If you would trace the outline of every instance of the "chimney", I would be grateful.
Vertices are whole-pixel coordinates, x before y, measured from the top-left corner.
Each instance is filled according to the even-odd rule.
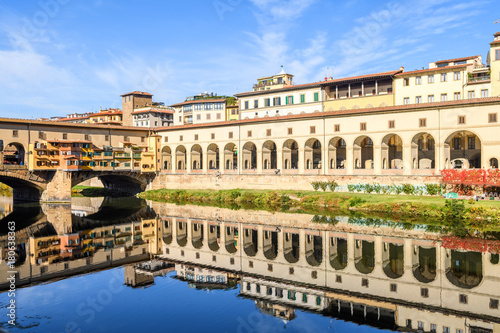
[[[402,66],[401,65],[400,70],[404,72],[404,67]]]

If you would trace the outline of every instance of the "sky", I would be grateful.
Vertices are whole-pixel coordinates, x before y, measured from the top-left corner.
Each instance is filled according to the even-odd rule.
[[[346,0],[152,0],[139,2],[130,0],[55,0],[21,1],[0,0],[0,117],[35,119],[41,117],[61,116],[76,112],[94,112],[102,108],[122,108],[120,95],[133,91],[145,91],[154,95],[153,100],[168,105],[184,101],[185,97],[208,91],[227,96],[250,90],[258,78],[278,74],[283,66],[286,72],[293,74],[295,84],[321,81],[325,76],[337,78],[394,70],[404,66],[406,70],[426,68],[432,61],[482,54],[484,63],[494,33],[500,30],[500,24],[494,24],[500,17],[500,2],[496,0],[406,0],[400,1]]]

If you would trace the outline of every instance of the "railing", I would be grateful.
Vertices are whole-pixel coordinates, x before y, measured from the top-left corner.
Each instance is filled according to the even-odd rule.
[[[29,168],[25,165],[16,165],[2,164],[4,165],[0,165],[0,170],[26,170]]]
[[[491,77],[489,76],[482,76],[480,77],[473,77],[468,79],[468,82],[476,82],[487,81],[491,80]]]

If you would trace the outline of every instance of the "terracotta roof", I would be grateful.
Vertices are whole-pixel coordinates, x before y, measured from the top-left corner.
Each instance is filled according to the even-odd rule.
[[[498,32],[494,34],[495,37],[500,36],[500,32]]]
[[[54,139],[52,140],[46,140],[44,141],[50,142],[67,143],[92,143],[91,141],[85,140],[62,140]]]
[[[336,79],[332,80],[322,81],[304,84],[298,85],[287,86],[282,88],[275,89],[254,91],[235,94],[236,97],[241,96],[249,96],[254,95],[271,93],[283,91],[293,90],[305,88],[310,87],[319,87],[323,85],[328,85],[334,83],[353,81],[384,76],[388,76],[395,75],[401,72],[401,70],[395,70],[397,71],[392,71],[365,75],[343,78]]]
[[[272,117],[266,117],[254,119],[248,119],[228,121],[197,124],[171,126],[165,127],[157,127],[155,131],[191,129],[198,128],[240,125],[249,123],[270,122],[274,122],[282,120],[289,120],[309,118],[318,118],[330,116],[345,115],[370,114],[382,112],[389,112],[408,111],[424,109],[429,109],[439,107],[449,107],[467,105],[472,105],[496,102],[500,103],[500,97],[491,97],[487,98],[481,98],[462,100],[456,100],[444,102],[427,103],[404,105],[371,108],[329,111],[295,115]]]
[[[141,110],[132,112],[131,114],[135,114],[150,113],[150,112],[157,113],[164,113],[171,114],[175,112],[174,110],[158,109],[153,107],[153,108],[146,110]]]
[[[481,57],[480,55],[475,55],[477,56],[472,56],[459,58],[444,60],[440,60],[435,62],[436,64],[445,63],[460,61],[464,61],[476,58]]]
[[[110,129],[123,130],[134,131],[147,132],[147,129],[143,129],[136,127],[131,126],[111,125],[104,125],[101,123],[92,124],[82,123],[76,123],[49,121],[44,121],[24,119],[14,118],[0,118],[0,123],[24,124],[31,125],[37,125],[61,127],[83,128],[98,129],[104,129],[108,130]]]
[[[123,96],[134,95],[151,96],[154,96],[151,94],[146,92],[135,91],[125,94],[121,95],[123,98]]]
[[[171,105],[170,105],[171,107],[178,106],[193,104],[203,103],[218,102],[224,102],[227,100],[224,98],[222,99],[208,99],[198,100],[186,101],[184,102]]]
[[[494,41],[490,43],[490,45],[499,44],[500,44],[500,40],[496,40],[498,41]]]
[[[410,74],[421,73],[430,72],[434,72],[444,70],[456,69],[460,68],[464,68],[468,66],[470,66],[466,64],[461,64],[463,65],[450,66],[434,68],[428,69],[418,70],[400,73],[395,75],[398,76],[402,76]]]

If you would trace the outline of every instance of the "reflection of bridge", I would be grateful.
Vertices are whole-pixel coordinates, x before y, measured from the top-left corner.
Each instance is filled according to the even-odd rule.
[[[78,171],[74,172],[62,171],[30,171],[26,169],[17,168],[14,170],[5,167],[0,169],[0,182],[5,184],[13,188],[14,201],[44,201],[67,202],[71,201],[71,188],[76,185],[87,180],[97,177],[103,183],[105,188],[131,194],[135,194],[144,191],[146,187],[154,178],[154,174],[146,173],[142,173],[139,171]]]
[[[498,254],[447,249],[442,246],[437,235],[421,234],[413,238],[376,235],[379,229],[364,228],[362,233],[344,232],[340,223],[335,226],[308,224],[301,227],[291,227],[286,218],[274,218],[273,225],[222,221],[218,219],[185,218],[186,208],[178,208],[169,214],[161,213],[162,224],[163,258],[235,271],[252,276],[260,276],[270,280],[286,281],[292,284],[299,284],[359,297],[386,300],[407,306],[405,312],[399,312],[397,321],[404,323],[406,319],[413,320],[413,328],[417,325],[417,313],[411,309],[415,304],[421,309],[428,309],[446,314],[471,315],[475,318],[497,318],[496,302],[500,299],[498,275]],[[343,296],[343,301],[335,303],[342,308],[354,306]],[[432,322],[421,311],[419,320],[425,322],[426,330]],[[265,299],[268,291],[261,283],[259,298]],[[434,315],[445,323],[452,319]],[[256,294],[255,281],[249,290]],[[288,214],[291,220],[296,219],[295,214]],[[463,322],[454,317],[455,325]],[[339,301],[341,296],[331,296]],[[274,296],[276,291],[272,289],[270,293]],[[297,305],[301,303],[297,295]]]

